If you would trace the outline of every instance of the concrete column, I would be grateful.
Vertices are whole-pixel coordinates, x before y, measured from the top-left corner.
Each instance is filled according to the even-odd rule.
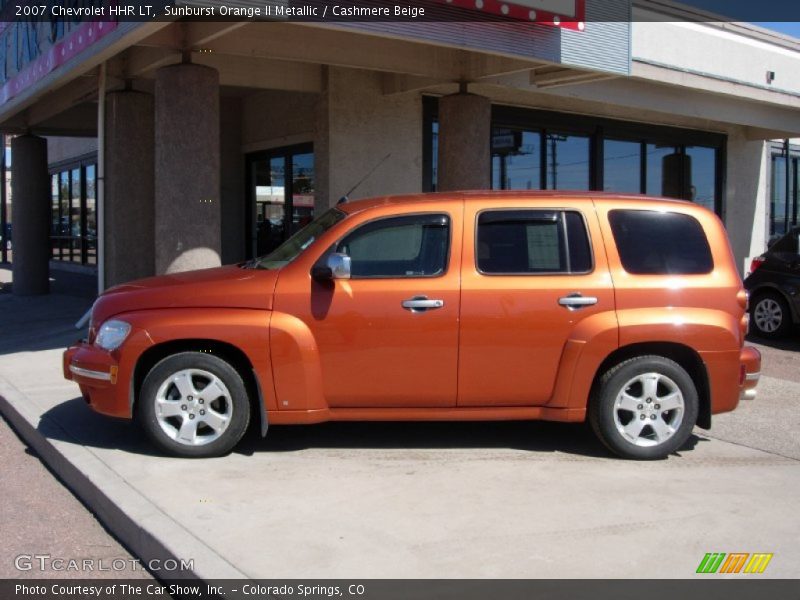
[[[154,103],[152,95],[134,91],[111,92],[106,96],[105,189],[105,282],[108,287],[155,274],[154,199]]]
[[[762,140],[748,140],[744,128],[737,128],[729,132],[727,148],[727,173],[724,203],[724,219],[736,261],[740,274],[744,275],[750,263],[751,258],[759,255],[766,250],[768,234],[767,209],[769,202],[769,154],[766,143]]]
[[[155,266],[157,274],[220,266],[221,246],[220,171],[220,125],[219,76],[216,70],[201,65],[181,64],[161,68],[156,72],[155,95]]]
[[[50,214],[50,179],[48,174],[47,151],[47,142],[45,138],[29,135],[14,137],[11,143],[12,157],[12,194],[13,256],[12,266],[13,284],[13,293],[20,296],[46,294],[49,292],[49,268],[50,246],[49,236]]]
[[[491,103],[487,97],[466,93],[459,93],[440,98],[439,105],[438,163],[437,191],[446,191],[474,189],[489,189],[491,185]]]

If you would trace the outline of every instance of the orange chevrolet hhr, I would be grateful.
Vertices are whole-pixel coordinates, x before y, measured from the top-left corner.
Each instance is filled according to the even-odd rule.
[[[735,410],[740,398],[754,398],[762,361],[757,350],[744,346],[747,300],[721,221],[710,211],[688,202],[593,193],[465,192],[370,199],[341,205],[321,215],[269,255],[242,264],[139,280],[106,291],[93,306],[88,339],[66,350],[63,360],[64,376],[77,382],[87,403],[99,413],[137,419],[154,443],[169,454],[190,457],[217,456],[231,451],[254,419],[265,435],[268,424],[303,424],[334,420],[475,420],[538,419],[573,422],[588,420],[606,447],[625,458],[661,459],[684,444],[695,425],[709,429],[712,414]]]

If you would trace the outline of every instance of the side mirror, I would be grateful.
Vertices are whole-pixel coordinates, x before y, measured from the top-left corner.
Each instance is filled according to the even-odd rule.
[[[351,273],[351,259],[348,255],[341,253],[333,253],[328,256],[324,265],[317,265],[312,268],[311,274],[314,279],[319,280],[350,279]]]

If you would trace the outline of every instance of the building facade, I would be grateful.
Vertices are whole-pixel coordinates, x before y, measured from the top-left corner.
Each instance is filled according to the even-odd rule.
[[[97,269],[99,289],[144,276],[241,261],[267,252],[340,198],[461,189],[586,189],[662,195],[700,202],[724,219],[739,266],[764,250],[770,237],[797,223],[800,116],[800,41],[752,26],[718,22],[659,0],[618,1],[628,22],[605,19],[597,13],[614,3],[586,1],[587,21],[574,28],[506,21],[421,23],[169,22],[125,23],[79,23],[15,63],[6,47],[0,126],[11,138],[11,188],[4,215],[12,226],[15,293],[44,293],[48,268],[67,263]]]

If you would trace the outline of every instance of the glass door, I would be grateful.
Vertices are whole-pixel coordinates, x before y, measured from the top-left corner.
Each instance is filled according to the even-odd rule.
[[[261,256],[270,252],[303,226],[313,219],[315,186],[313,149],[310,144],[276,149],[247,155],[248,184],[250,203],[249,217],[250,243],[248,249],[248,257]]]

